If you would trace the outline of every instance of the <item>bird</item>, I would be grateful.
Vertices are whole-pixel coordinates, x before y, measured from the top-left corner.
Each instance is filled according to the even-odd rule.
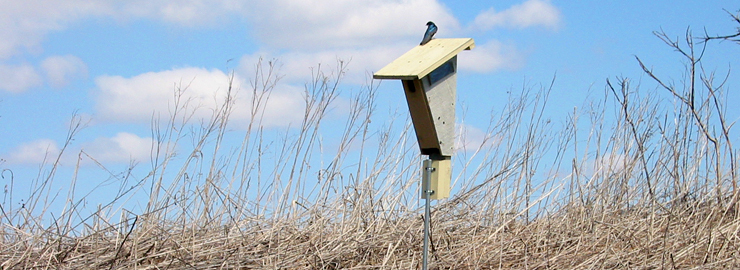
[[[432,21],[428,21],[426,25],[427,25],[427,29],[421,42],[420,45],[424,45],[430,41],[436,33],[438,29],[438,28]]]

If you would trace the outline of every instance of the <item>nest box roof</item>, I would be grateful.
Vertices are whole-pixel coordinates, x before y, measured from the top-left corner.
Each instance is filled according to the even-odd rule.
[[[374,73],[373,79],[393,79],[410,80],[422,78],[464,50],[469,50],[475,47],[473,38],[446,38],[444,39],[433,39],[428,43],[422,46],[416,46],[380,70]]]

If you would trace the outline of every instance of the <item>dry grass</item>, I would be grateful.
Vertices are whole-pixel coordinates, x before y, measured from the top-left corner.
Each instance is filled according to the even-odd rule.
[[[316,70],[313,81],[306,85],[306,113],[300,126],[286,130],[278,139],[268,138],[260,117],[278,79],[273,63],[258,63],[253,80],[251,119],[240,146],[224,145],[235,89],[231,89],[210,121],[193,124],[190,101],[181,99],[187,87],[178,88],[170,120],[153,123],[154,145],[150,172],[142,178],[111,173],[122,187],[112,201],[87,214],[82,199],[73,197],[75,178],[61,214],[46,211],[55,200],[51,187],[59,160],[44,168],[24,206],[13,209],[13,185],[3,201],[0,234],[0,266],[4,269],[419,269],[421,264],[422,223],[418,187],[420,158],[407,123],[399,125],[396,119],[375,119],[375,87],[371,85],[353,96],[342,134],[329,154],[320,133],[327,113],[338,96],[345,63],[330,75]],[[479,148],[456,156],[456,190],[452,198],[436,202],[433,209],[430,269],[740,269],[740,219],[738,215],[737,164],[729,123],[725,122],[726,106],[720,98],[724,85],[698,70],[701,60],[693,55],[693,39],[688,34],[686,47],[659,36],[686,58],[690,83],[679,89],[665,84],[648,69],[644,70],[680,102],[666,105],[656,92],[645,97],[625,79],[607,85],[603,99],[590,101],[586,109],[573,113],[555,133],[553,121],[545,116],[550,87],[534,92],[525,88],[520,96],[511,96],[509,106],[495,115]],[[126,202],[142,193],[149,199],[138,214],[125,210]],[[68,143],[80,130],[80,120],[72,121]]]
[[[41,234],[35,239],[25,239],[5,248],[3,253],[4,267],[9,269],[50,268],[87,269],[125,268],[152,269],[232,269],[236,268],[281,269],[414,269],[420,266],[421,219],[414,217],[392,221],[376,217],[365,224],[340,225],[325,219],[315,220],[312,224],[303,226],[293,223],[272,224],[258,220],[247,220],[219,228],[185,229],[176,225],[162,225],[150,228],[135,228],[131,234],[122,235],[115,231],[101,231],[82,237],[59,239],[47,244]],[[450,216],[435,216],[435,220],[444,220],[435,224],[431,269],[684,269],[693,267],[727,269],[740,267],[739,221],[707,208],[662,214],[649,213],[603,213],[594,218],[585,207],[525,224],[513,222],[503,228],[476,226],[469,218],[445,219]],[[137,222],[146,222],[143,216]]]

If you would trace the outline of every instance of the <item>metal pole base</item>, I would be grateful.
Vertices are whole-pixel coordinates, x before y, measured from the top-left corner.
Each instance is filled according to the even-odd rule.
[[[422,260],[422,270],[428,270],[428,250],[430,238],[430,218],[431,220],[430,201],[431,201],[430,196],[435,192],[431,188],[431,174],[434,170],[431,159],[427,159],[423,161],[422,189],[424,196],[425,203],[424,224],[423,252]]]

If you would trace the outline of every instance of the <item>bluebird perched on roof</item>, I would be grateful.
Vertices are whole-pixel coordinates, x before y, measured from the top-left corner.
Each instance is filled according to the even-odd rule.
[[[431,21],[430,21],[425,25],[427,25],[427,29],[424,35],[423,39],[420,44],[420,45],[424,45],[430,41],[436,33],[438,29],[436,25]]]

